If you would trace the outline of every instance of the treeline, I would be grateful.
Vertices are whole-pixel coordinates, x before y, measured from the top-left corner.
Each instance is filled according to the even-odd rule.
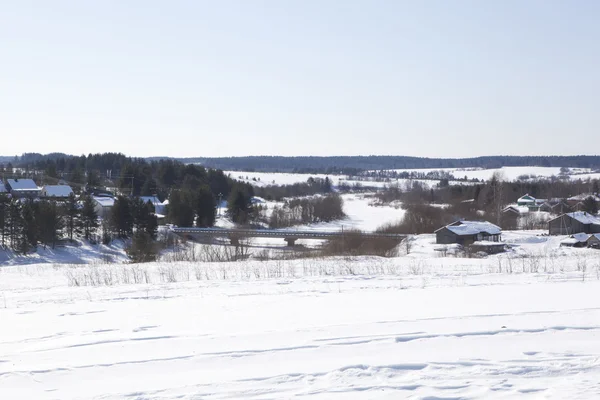
[[[39,245],[54,247],[62,239],[67,238],[72,240],[74,236],[82,236],[89,239],[95,233],[98,226],[98,221],[93,201],[90,197],[85,197],[80,205],[73,195],[63,205],[53,201],[42,200],[40,201],[11,199],[6,195],[0,195],[0,239],[3,248],[9,248],[16,252],[25,254]]]
[[[337,194],[332,193],[326,196],[317,196],[310,198],[298,199],[294,199],[286,201],[283,206],[277,207],[273,209],[269,219],[269,226],[272,228],[280,228],[303,224],[307,224],[321,222],[329,222],[341,219],[345,217],[343,210],[343,199]]]
[[[222,170],[208,169],[199,165],[186,164],[173,160],[163,160],[149,161],[139,158],[133,158],[117,153],[104,153],[78,156],[69,156],[58,154],[44,156],[38,155],[24,155],[19,160],[4,164],[0,162],[0,172],[6,177],[29,177],[34,179],[38,185],[55,184],[61,181],[70,185],[78,193],[84,186],[90,194],[97,188],[111,188],[117,193],[134,197],[156,195],[161,201],[169,197],[171,190],[185,190],[195,192],[206,186],[215,197],[227,198],[234,185],[242,185],[224,174]]]
[[[265,199],[279,201],[287,197],[296,197],[311,196],[317,194],[328,193],[332,192],[332,185],[331,181],[327,176],[326,179],[309,177],[307,182],[291,184],[292,185],[272,185],[261,187],[257,187],[254,189],[255,195]]]
[[[592,156],[578,155],[576,156],[490,156],[471,158],[428,158],[397,156],[360,156],[300,157],[262,156],[215,158],[183,158],[177,159],[183,162],[198,163],[208,167],[229,170],[271,172],[289,172],[343,174],[354,175],[361,171],[389,169],[446,168],[499,168],[503,166],[575,167],[580,168],[600,168],[600,156]]]

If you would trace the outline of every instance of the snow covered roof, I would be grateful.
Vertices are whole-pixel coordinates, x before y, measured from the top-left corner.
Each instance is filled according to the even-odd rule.
[[[513,204],[504,208],[503,211],[504,212],[511,210],[516,212],[520,214],[524,214],[529,212],[529,207],[525,206],[519,206],[515,204]]]
[[[589,235],[588,240],[594,238],[598,240],[600,240],[600,233],[597,233]]]
[[[588,234],[584,233],[577,233],[571,235],[570,238],[574,239],[578,242],[585,242],[588,240],[589,236]]]
[[[145,203],[149,202],[153,204],[152,205],[156,206],[159,205],[163,205],[163,203],[155,196],[140,196],[139,198]]]
[[[536,199],[528,194],[522,196],[517,200],[518,202],[527,203],[535,203]]]
[[[487,233],[491,235],[501,234],[501,228],[497,226],[486,221],[458,221],[445,227],[446,228],[457,235],[461,236],[468,235],[475,235],[481,233]],[[438,231],[443,228],[439,228],[436,232]]]
[[[39,190],[38,186],[35,183],[32,179],[7,179],[7,182],[11,189],[12,190],[19,191],[23,190],[24,191]]]
[[[95,196],[94,195],[93,200],[101,206],[104,207],[111,207],[114,205],[115,199],[111,197],[99,197]]]
[[[600,197],[597,196],[597,195],[589,193],[585,194],[586,193],[582,194],[581,194],[568,198],[569,201],[582,201],[588,198],[588,197],[592,197],[595,201],[600,202]]]
[[[591,224],[596,225],[600,225],[600,218],[593,215],[589,213],[582,211],[576,211],[578,212],[573,212],[565,214],[566,215],[576,220],[585,225]]]
[[[72,187],[65,185],[48,185],[43,187],[42,192],[44,196],[51,197],[69,197],[73,192]]]

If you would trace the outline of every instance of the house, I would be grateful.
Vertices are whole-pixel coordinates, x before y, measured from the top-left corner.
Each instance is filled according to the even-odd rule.
[[[517,201],[517,206],[523,207],[527,207],[530,211],[540,211],[541,206],[548,201],[546,200],[548,199],[537,199],[534,197],[528,194],[525,195],[520,197]]]
[[[435,231],[437,244],[448,244],[457,243],[463,245],[469,245],[475,242],[482,241],[499,242],[501,238],[501,228],[495,225],[485,221],[457,221]]]
[[[43,198],[58,200],[65,200],[71,195],[75,195],[71,187],[67,185],[47,185],[42,188],[40,195]]]
[[[589,235],[587,242],[587,247],[598,249],[600,249],[600,233],[597,233]]]
[[[549,235],[571,235],[575,233],[600,233],[600,218],[586,212],[579,211],[564,214],[549,221]]]
[[[574,209],[580,210],[583,206],[585,200],[590,197],[595,200],[596,204],[600,204],[600,198],[597,194],[591,193],[584,193],[574,196],[570,197],[566,200],[568,205]]]
[[[566,239],[560,242],[560,246],[573,247],[585,247],[589,238],[590,235],[589,235],[585,233],[578,233],[570,235],[568,239]]]
[[[7,189],[14,197],[19,198],[37,198],[39,195],[41,190],[35,183],[32,179],[7,179]]]
[[[2,181],[0,181],[0,194],[5,193],[7,193],[8,192],[6,188],[6,187]]]
[[[115,200],[113,197],[109,197],[93,196],[92,198],[95,204],[95,209],[97,214],[99,218],[107,218],[113,206],[114,206]]]

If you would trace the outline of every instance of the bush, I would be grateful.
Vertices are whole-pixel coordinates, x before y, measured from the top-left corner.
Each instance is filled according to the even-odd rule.
[[[139,231],[133,235],[130,245],[126,249],[126,253],[133,263],[149,262],[156,261],[159,251],[158,242],[157,244],[147,232]]]
[[[328,241],[323,247],[322,252],[323,256],[346,255],[356,256],[363,255],[371,255],[385,257],[394,257],[398,255],[398,246],[400,241],[396,239],[383,237],[373,237],[365,236],[360,230],[353,230],[345,232],[343,236]]]

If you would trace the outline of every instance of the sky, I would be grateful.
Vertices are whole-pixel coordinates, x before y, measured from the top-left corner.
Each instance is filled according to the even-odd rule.
[[[401,1],[306,0],[174,1],[32,1],[2,1],[0,19],[0,155],[14,155],[26,152],[82,154],[113,151],[135,156],[209,157],[256,155],[396,155],[455,158],[488,155],[558,155],[599,154],[600,106],[600,1]]]

